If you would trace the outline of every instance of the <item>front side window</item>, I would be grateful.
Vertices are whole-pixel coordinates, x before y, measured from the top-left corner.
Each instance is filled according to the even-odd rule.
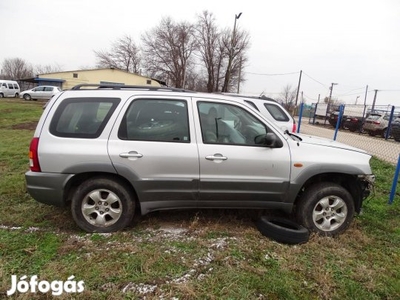
[[[190,142],[188,114],[187,102],[182,100],[139,99],[131,103],[124,116],[118,132],[118,137],[123,140],[157,141],[170,142]]]
[[[245,145],[252,146],[259,145],[256,140],[256,138],[267,134],[268,131],[265,125],[247,111],[237,106],[228,104],[207,102],[198,102],[198,108],[202,133],[203,143],[208,144],[222,144]]]
[[[37,87],[32,90],[36,92],[44,91],[44,87]]]
[[[289,121],[289,118],[282,108],[277,105],[268,103],[264,103],[265,108],[266,108],[273,118],[277,121],[281,121],[285,122]]]
[[[118,98],[72,98],[70,99],[65,99],[56,110],[50,125],[50,132],[55,135],[61,137],[86,138],[95,138],[99,137],[105,126],[120,101]]]

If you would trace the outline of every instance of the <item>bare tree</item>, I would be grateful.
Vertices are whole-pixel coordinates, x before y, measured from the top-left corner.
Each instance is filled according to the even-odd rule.
[[[296,95],[297,93],[297,89],[292,87],[292,85],[288,84],[283,88],[283,89],[281,93],[278,98],[278,99],[288,111],[292,112],[294,108],[295,104]]]
[[[140,73],[140,66],[141,62],[140,51],[131,37],[126,35],[117,40],[112,46],[111,51],[94,51],[97,58],[97,67],[102,68],[114,68],[124,70],[131,73]]]
[[[194,70],[194,62],[193,53],[197,47],[197,43],[194,37],[194,26],[186,22],[177,23],[173,22],[171,18],[162,18],[160,25],[145,33],[142,37],[144,57],[145,59],[145,67],[152,77],[162,78],[168,83],[179,88],[185,87],[185,82],[189,72]]]
[[[31,65],[24,60],[20,58],[14,58],[10,59],[4,59],[3,63],[2,64],[2,72],[4,79],[18,80],[30,77],[33,77],[33,69]]]
[[[215,18],[212,13],[207,11],[203,11],[203,13],[198,16],[198,20],[196,26],[196,36],[198,43],[198,50],[205,67],[206,71],[207,88],[207,92],[213,92],[218,91],[219,80],[219,76],[221,68],[221,63],[223,59],[221,48],[219,46],[220,33],[215,22]]]
[[[250,35],[245,31],[240,30],[235,27],[231,34],[229,29],[226,29],[221,39],[221,44],[224,50],[224,53],[227,60],[226,69],[224,79],[224,83],[222,88],[222,92],[227,92],[231,91],[233,86],[236,86],[245,64],[247,62],[247,58],[245,54],[250,45]],[[244,81],[243,77],[239,80]]]
[[[61,72],[62,70],[62,68],[57,64],[53,65],[36,65],[34,68],[34,74],[38,75],[41,74],[46,74],[50,73]]]

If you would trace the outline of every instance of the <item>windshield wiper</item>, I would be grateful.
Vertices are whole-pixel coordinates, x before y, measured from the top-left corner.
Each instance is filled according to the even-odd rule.
[[[286,129],[284,132],[288,135],[297,139],[300,141],[302,141],[302,138],[299,136],[295,134],[290,132]]]

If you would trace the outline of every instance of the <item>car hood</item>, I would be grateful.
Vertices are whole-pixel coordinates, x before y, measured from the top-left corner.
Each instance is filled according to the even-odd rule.
[[[367,154],[368,153],[364,150],[344,144],[336,141],[324,138],[313,136],[301,134],[298,134],[299,138],[300,136],[302,140],[300,143],[315,145],[325,147],[335,148],[340,149],[358,152]]]

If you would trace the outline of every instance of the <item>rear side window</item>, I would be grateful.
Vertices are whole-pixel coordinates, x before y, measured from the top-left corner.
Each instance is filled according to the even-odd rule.
[[[181,142],[186,143],[190,142],[187,102],[182,100],[139,99],[132,102],[129,107],[124,116],[118,132],[118,137],[123,140],[159,141],[166,142]]]
[[[14,88],[13,84],[9,83],[8,85],[9,89],[14,89]]]
[[[277,121],[282,121],[286,122],[290,120],[286,113],[285,112],[282,108],[274,104],[266,103],[264,103],[265,108],[266,108],[273,118]]]
[[[99,137],[115,109],[120,101],[118,98],[86,98],[82,99],[78,98],[72,98],[70,99],[65,99],[57,109],[52,119],[50,126],[50,131],[53,135],[61,137],[84,138],[95,138]]]

